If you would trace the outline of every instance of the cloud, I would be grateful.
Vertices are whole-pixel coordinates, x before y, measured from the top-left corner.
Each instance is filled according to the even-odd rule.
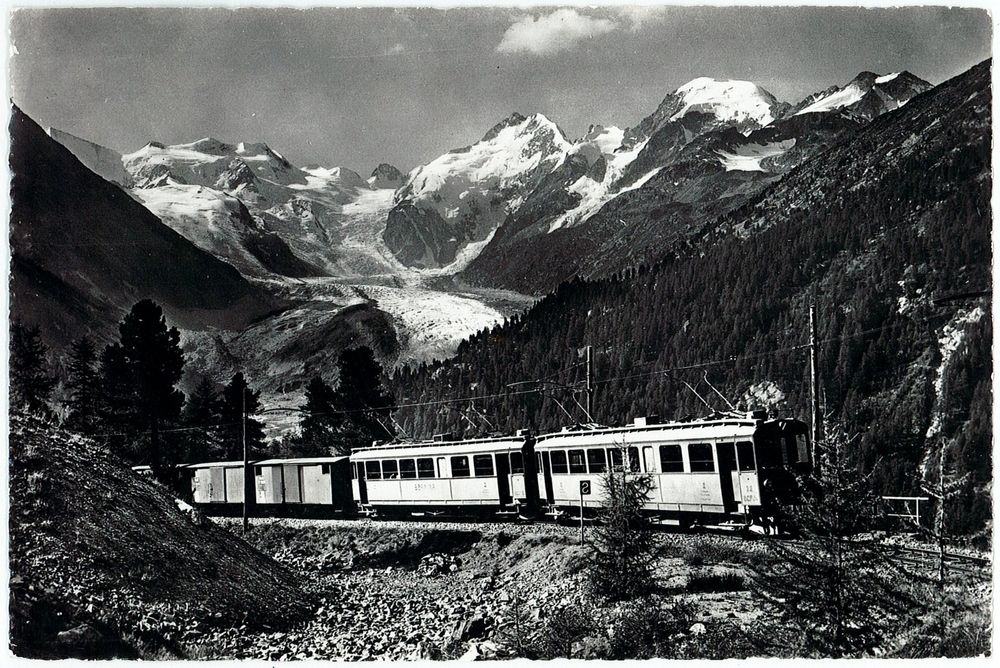
[[[615,21],[590,17],[579,13],[573,9],[560,9],[548,14],[537,17],[527,16],[518,20],[506,30],[496,50],[503,53],[525,52],[540,55],[550,54],[571,49],[581,41],[617,30],[620,26]]]
[[[654,24],[666,18],[667,8],[662,6],[651,5],[647,6],[637,6],[625,7],[620,10],[620,14],[625,25],[629,31],[634,32],[638,31],[647,25]]]
[[[404,45],[400,43],[396,43],[391,47],[387,50],[386,55],[395,55],[400,54],[406,51],[406,49]]]

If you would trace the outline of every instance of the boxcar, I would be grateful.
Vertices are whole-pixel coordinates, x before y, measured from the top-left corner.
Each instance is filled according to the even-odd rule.
[[[347,456],[331,457],[272,459],[254,462],[255,495],[259,511],[265,514],[289,513],[320,514],[324,511],[341,512],[352,509],[349,481],[349,461]]]
[[[452,441],[446,436],[438,436],[432,441],[389,444],[356,450],[351,456],[353,495],[361,511],[368,514],[403,514],[407,513],[450,514],[531,514],[537,503],[538,497],[534,463],[534,439],[525,431],[515,436]]]
[[[191,492],[194,503],[210,511],[224,511],[236,504],[242,504],[244,497],[244,465],[242,461],[226,461],[191,464],[183,467],[189,474]]]
[[[780,494],[790,471],[805,470],[810,465],[805,423],[795,420],[763,420],[758,413],[746,417],[658,424],[655,419],[638,418],[633,425],[614,428],[580,429],[540,435],[536,445],[536,464],[540,494],[551,515],[579,515],[581,504],[586,511],[604,506],[603,477],[609,466],[626,466],[630,472],[652,475],[653,487],[645,507],[648,512],[664,521],[683,525],[728,522],[748,523],[776,500],[769,497]],[[585,496],[580,493],[580,481],[588,481],[591,493]]]

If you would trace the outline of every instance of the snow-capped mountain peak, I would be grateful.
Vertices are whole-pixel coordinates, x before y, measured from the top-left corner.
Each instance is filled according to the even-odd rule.
[[[698,112],[712,115],[722,122],[740,123],[751,122],[759,126],[768,125],[775,117],[775,111],[778,101],[772,94],[750,81],[736,80],[720,80],[708,77],[698,77],[679,87],[673,94],[676,99],[677,110],[670,116],[670,120],[677,120],[692,112]]]
[[[869,120],[881,114],[904,105],[913,97],[929,89],[930,84],[906,71],[895,72],[883,75],[865,71],[860,73],[847,84],[841,87],[835,86],[808,97],[791,110],[794,115],[844,110]]]

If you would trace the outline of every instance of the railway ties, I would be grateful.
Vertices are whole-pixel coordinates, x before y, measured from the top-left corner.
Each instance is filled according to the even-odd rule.
[[[940,569],[942,556],[938,550],[912,547],[894,546],[890,558],[901,565],[912,566],[922,570],[936,572]],[[944,571],[989,578],[992,574],[992,561],[987,558],[950,552],[944,552]]]

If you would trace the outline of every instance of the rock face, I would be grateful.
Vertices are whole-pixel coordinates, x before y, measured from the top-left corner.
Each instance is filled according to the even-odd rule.
[[[121,154],[116,151],[78,137],[58,129],[49,127],[46,132],[50,137],[65,147],[89,169],[105,179],[126,188],[132,187],[132,180],[123,167]]]
[[[464,237],[464,230],[452,228],[435,209],[422,209],[410,203],[403,203],[393,208],[389,214],[383,238],[388,248],[399,261],[408,266],[419,268],[433,268],[451,264],[455,260],[457,251],[460,245],[459,237]]]
[[[527,117],[515,113],[493,127],[479,142],[464,148],[456,149],[413,171],[395,195],[395,207],[384,237],[390,249],[401,262],[410,266],[441,267],[455,262],[459,252],[473,244],[486,241],[509,214],[517,210],[528,195],[552,170],[562,163],[572,147],[558,127],[540,113]]]
[[[386,163],[380,163],[373,171],[368,181],[369,185],[373,188],[380,189],[397,189],[403,184],[405,176],[395,167]]]

